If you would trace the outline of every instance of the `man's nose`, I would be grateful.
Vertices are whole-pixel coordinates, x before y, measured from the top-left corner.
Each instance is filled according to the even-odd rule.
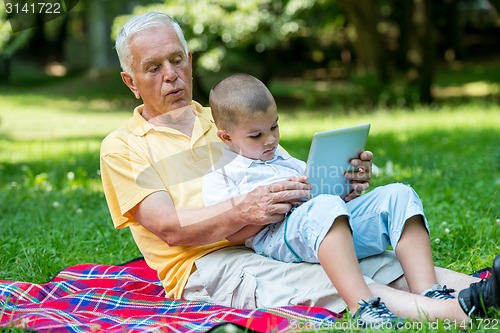
[[[163,68],[164,68],[163,74],[164,80],[165,81],[167,82],[174,81],[178,76],[176,69],[172,64],[168,63],[166,63]]]

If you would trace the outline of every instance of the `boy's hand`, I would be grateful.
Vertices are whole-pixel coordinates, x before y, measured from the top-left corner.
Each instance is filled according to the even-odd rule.
[[[373,153],[369,151],[365,151],[360,154],[359,158],[350,160],[350,164],[356,169],[353,171],[349,171],[345,173],[346,179],[350,180],[353,190],[343,199],[347,202],[360,196],[362,192],[369,188],[372,172],[372,165]]]

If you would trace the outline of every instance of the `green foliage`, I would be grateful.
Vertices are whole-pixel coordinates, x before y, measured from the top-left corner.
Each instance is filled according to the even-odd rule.
[[[11,57],[15,52],[26,44],[32,35],[33,31],[29,30],[22,31],[16,34],[12,33],[11,24],[7,19],[7,15],[6,10],[4,6],[0,6],[0,61],[2,57],[7,58]]]
[[[7,14],[4,6],[0,6],[0,51],[2,51],[4,47],[4,46],[10,38],[11,32],[10,24],[7,20]]]
[[[231,0],[218,1],[212,0],[183,0],[181,1],[167,1],[162,5],[152,5],[135,8],[134,15],[153,10],[165,12],[177,19],[183,28],[191,52],[197,55],[198,66],[205,70],[216,72],[220,70],[222,61],[225,57],[228,49],[233,48],[244,49],[251,46],[258,52],[273,50],[285,46],[290,40],[299,36],[307,36],[310,32],[306,22],[300,17],[315,5],[316,1],[312,0],[293,0],[283,1],[261,0],[251,0],[247,1]],[[120,16],[115,22],[113,31],[115,36],[127,17]]]

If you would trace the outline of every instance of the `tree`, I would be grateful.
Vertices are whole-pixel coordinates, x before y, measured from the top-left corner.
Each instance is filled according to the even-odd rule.
[[[11,77],[10,69],[11,59],[14,53],[28,42],[32,34],[31,30],[25,30],[15,34],[12,31],[10,23],[7,19],[7,14],[4,6],[0,6],[0,82],[9,82]]]
[[[188,41],[194,60],[193,67],[196,74],[194,83],[198,93],[202,92],[205,97],[208,93],[197,80],[207,71],[218,72],[221,68],[228,49],[238,49],[242,50],[252,48],[256,52],[261,53],[264,60],[261,67],[254,73],[266,83],[270,80],[277,60],[273,52],[287,47],[291,39],[301,36],[307,36],[310,32],[307,26],[307,22],[300,18],[300,14],[308,10],[315,4],[316,0],[286,0],[282,1],[266,0],[179,0],[177,1],[166,1],[161,5],[151,5],[135,8],[134,14],[155,10],[168,13],[179,21]],[[126,17],[119,17],[115,22],[114,34],[116,35],[118,27],[122,25]]]
[[[237,57],[245,66],[244,70],[256,75],[267,84],[274,75],[277,68],[282,68],[294,61],[294,57],[301,58],[302,64],[323,66],[328,72],[329,66],[343,62],[347,74],[352,66],[356,73],[365,76],[365,88],[374,104],[379,99],[409,103],[415,102],[430,103],[434,100],[430,90],[434,79],[434,64],[438,47],[444,48],[441,54],[463,55],[464,25],[459,14],[464,4],[484,7],[488,0],[448,0],[442,1],[420,0],[259,0],[167,0],[161,4],[145,5],[135,8],[134,14],[154,10],[168,13],[178,20],[184,31],[194,58],[193,67],[196,74],[194,84],[203,101],[208,91],[201,82],[208,72],[213,73],[221,70]],[[128,16],[115,18],[113,33],[117,32]],[[488,11],[481,9],[479,17],[491,16],[492,5]],[[259,61],[249,65],[246,61],[256,53]],[[300,75],[303,67],[294,67],[295,74]]]
[[[408,44],[406,58],[409,69],[407,73],[407,78],[410,85],[415,85],[419,91],[420,103],[430,104],[433,100],[431,89],[434,73],[434,61],[435,57],[434,50],[435,45],[434,36],[434,29],[432,21],[432,0],[412,0],[407,2],[405,7],[408,19],[409,27],[406,35],[402,38],[407,38]]]
[[[380,22],[379,6],[378,2],[371,0],[358,0],[354,1],[348,0],[341,0],[340,2],[346,14],[347,20],[351,22],[354,26],[356,31],[356,35],[354,39],[354,43],[357,59],[356,63],[358,72],[362,74],[373,74],[377,76],[382,83],[387,83],[388,77],[384,59],[384,50],[382,42],[382,38],[378,30],[378,26]]]

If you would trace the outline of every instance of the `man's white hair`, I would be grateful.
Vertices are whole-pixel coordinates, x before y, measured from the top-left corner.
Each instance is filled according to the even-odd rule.
[[[181,28],[177,21],[169,15],[158,12],[151,12],[131,18],[120,30],[115,41],[115,46],[122,70],[131,74],[133,74],[131,66],[133,60],[130,49],[130,40],[137,34],[143,32],[143,31],[152,27],[165,26],[173,27],[180,41],[186,56],[188,53],[188,46]]]

